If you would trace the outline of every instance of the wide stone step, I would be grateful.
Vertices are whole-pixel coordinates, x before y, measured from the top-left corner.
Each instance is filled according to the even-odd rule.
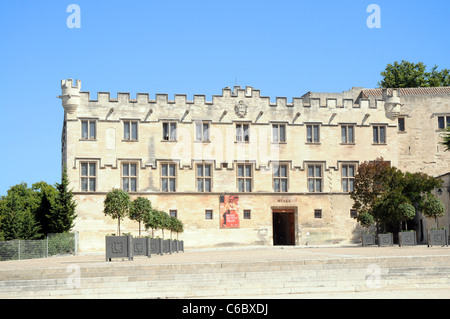
[[[397,289],[416,287],[448,287],[450,280],[450,257],[433,256],[428,258],[416,257],[384,258],[348,258],[313,260],[261,261],[249,263],[228,262],[216,263],[168,264],[138,264],[134,266],[132,262],[116,263],[109,263],[99,266],[79,266],[78,273],[79,277],[75,278],[69,268],[6,270],[0,270],[0,298],[127,298],[178,298],[268,294],[268,295],[300,293],[360,291],[382,288]]]

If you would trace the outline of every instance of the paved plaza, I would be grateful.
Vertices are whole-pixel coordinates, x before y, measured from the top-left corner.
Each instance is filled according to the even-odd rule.
[[[76,256],[62,256],[46,258],[15,261],[6,261],[0,262],[0,271],[6,269],[30,269],[50,267],[65,267],[69,263],[87,266],[110,266],[124,267],[138,265],[159,264],[213,263],[265,261],[300,260],[344,258],[375,258],[435,256],[450,256],[450,247],[429,247],[422,245],[407,247],[380,247],[374,246],[364,247],[356,246],[274,246],[270,247],[252,246],[227,247],[217,248],[191,249],[187,248],[185,252],[175,253],[171,255],[158,256],[154,255],[150,258],[138,256],[132,261],[115,259],[111,262],[105,262],[105,255],[102,253],[80,254]]]

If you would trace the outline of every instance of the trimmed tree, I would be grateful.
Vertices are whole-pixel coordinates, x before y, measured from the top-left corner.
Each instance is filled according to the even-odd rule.
[[[139,236],[141,236],[141,223],[146,221],[146,220],[151,213],[152,211],[151,201],[146,198],[142,197],[138,197],[133,201],[131,202],[129,214],[129,218],[139,223]]]
[[[170,230],[171,226],[171,221],[170,217],[167,213],[163,211],[159,211],[161,220],[161,227],[163,239],[164,239],[164,230]]]
[[[178,234],[183,232],[183,225],[181,221],[178,218],[174,217],[170,217],[171,219],[171,231],[175,232],[177,235],[177,241],[178,239]]]
[[[422,211],[424,215],[430,218],[435,218],[436,226],[437,230],[439,228],[438,225],[438,218],[444,216],[445,214],[445,209],[444,205],[441,200],[437,199],[435,196],[430,194],[427,197],[422,205]]]
[[[106,196],[104,203],[104,214],[111,217],[113,219],[118,219],[118,233],[120,237],[120,220],[124,219],[127,215],[129,211],[130,203],[130,198],[128,193],[120,189],[112,189]]]

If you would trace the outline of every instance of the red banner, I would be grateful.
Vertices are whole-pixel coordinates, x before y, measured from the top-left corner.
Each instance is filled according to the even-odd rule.
[[[220,228],[239,228],[239,195],[220,195]]]

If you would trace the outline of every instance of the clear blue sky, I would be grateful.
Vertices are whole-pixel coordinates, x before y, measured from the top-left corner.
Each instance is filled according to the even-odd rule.
[[[228,1],[207,0],[121,1],[115,0],[57,0],[53,1],[1,0],[0,8],[0,195],[5,195],[8,188],[23,181],[30,184],[43,180],[51,184],[60,181],[61,153],[61,133],[63,121],[63,108],[56,96],[60,94],[60,80],[68,78],[81,79],[83,91],[90,91],[93,98],[101,91],[111,91],[113,98],[117,92],[146,93],[187,94],[191,100],[193,94],[206,94],[209,101],[213,94],[220,94],[223,87],[236,85],[249,86],[260,89],[263,96],[286,96],[290,100],[309,91],[322,92],[341,92],[355,86],[374,88],[380,80],[380,73],[388,63],[403,59],[413,62],[423,62],[429,67],[450,68],[450,0],[408,1],[317,0],[313,1],[289,0],[268,1],[264,0]],[[381,8],[381,28],[370,29],[365,22],[370,14],[365,11],[372,2]],[[81,8],[81,28],[68,29],[66,21],[70,14],[65,11],[72,2]]]

